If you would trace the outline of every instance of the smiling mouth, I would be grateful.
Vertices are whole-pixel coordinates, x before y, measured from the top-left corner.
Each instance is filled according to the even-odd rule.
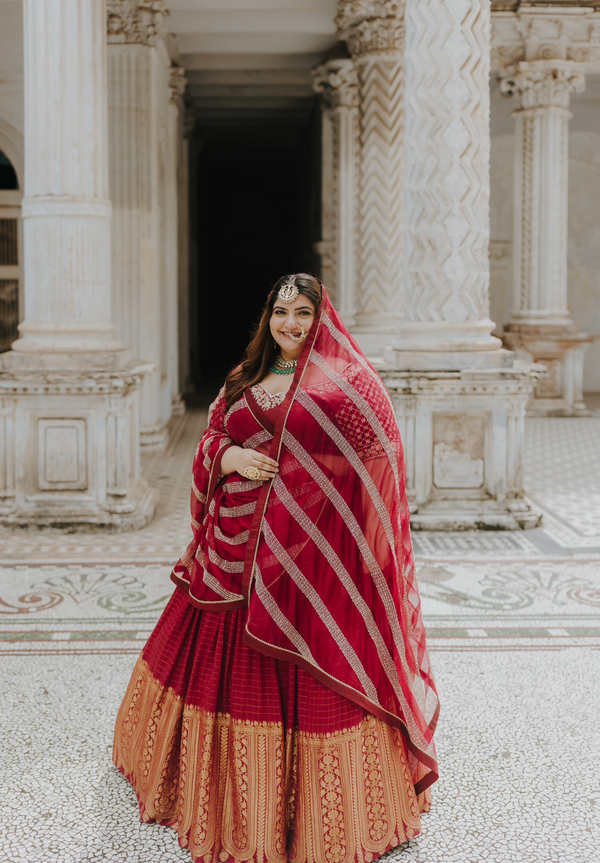
[[[292,333],[288,331],[284,331],[282,334],[292,339],[297,342],[303,341],[307,337],[305,332],[301,327],[301,333]]]

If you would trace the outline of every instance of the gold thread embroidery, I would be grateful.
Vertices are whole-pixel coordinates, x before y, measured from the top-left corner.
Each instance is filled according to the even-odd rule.
[[[419,833],[419,811],[429,810],[431,791],[415,797],[404,741],[400,733],[368,713],[357,726],[327,734],[311,734],[290,728],[285,732],[282,723],[238,720],[226,714],[212,714],[198,707],[187,705],[172,689],[164,687],[153,676],[145,660],[139,659],[118,716],[115,734],[114,761],[131,782],[139,797],[142,820],[169,824],[177,830],[181,846],[190,849],[193,859],[207,863],[230,860],[260,863],[365,863]]]

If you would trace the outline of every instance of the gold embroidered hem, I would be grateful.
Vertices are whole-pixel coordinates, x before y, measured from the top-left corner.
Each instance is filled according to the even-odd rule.
[[[420,812],[429,810],[430,791],[416,798],[409,771],[402,734],[368,713],[356,726],[324,734],[307,733],[292,727],[285,731],[283,723],[242,720],[187,704],[182,697],[156,680],[144,658],[139,659],[117,718],[113,756],[114,763],[129,780],[138,797],[143,822],[157,822],[176,828],[180,844],[190,850],[194,861],[206,863],[289,863],[369,863],[382,854],[420,833]]]

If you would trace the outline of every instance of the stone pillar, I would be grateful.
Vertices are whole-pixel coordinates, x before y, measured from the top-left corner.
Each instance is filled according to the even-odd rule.
[[[456,529],[487,527],[510,529],[535,526],[540,519],[525,499],[522,484],[523,421],[525,405],[540,370],[518,363],[491,333],[494,326],[489,317],[489,128],[490,0],[407,0],[405,12],[407,263],[406,317],[400,331],[386,350],[382,376],[392,396],[405,446],[408,485],[413,528]]]
[[[504,343],[520,357],[542,363],[548,368],[548,377],[540,381],[528,409],[533,415],[588,415],[582,394],[583,371],[583,354],[594,338],[580,333],[570,319],[567,303],[568,145],[569,104],[571,91],[582,92],[586,79],[576,63],[558,60],[537,60],[532,62],[520,62],[515,73],[505,75],[501,83],[502,92],[515,97],[515,112],[513,275],[514,305],[510,323],[505,327]]]
[[[110,183],[113,206],[113,256],[112,267],[114,314],[120,336],[135,354],[155,365],[143,383],[141,395],[141,452],[161,451],[167,443],[167,425],[172,409],[172,383],[169,371],[169,322],[167,276],[165,255],[166,247],[160,209],[166,205],[166,160],[171,64],[164,41],[167,13],[164,0],[143,4],[137,0],[108,0],[108,93],[110,156]]]
[[[323,172],[324,178],[328,180],[329,162],[331,163],[329,228],[327,234],[329,245],[326,252],[330,260],[330,281],[335,304],[346,326],[352,328],[355,323],[356,299],[355,273],[356,255],[356,207],[358,136],[358,84],[356,71],[350,59],[334,59],[314,70],[313,88],[321,94],[327,110],[324,120],[324,151],[325,168]]]
[[[139,475],[139,385],[148,368],[132,362],[115,336],[111,313],[110,242],[111,206],[108,193],[105,14],[104,0],[24,0],[25,129],[25,197],[23,201],[25,317],[11,351],[2,356],[0,371],[0,517],[5,524],[96,524],[122,528],[139,527],[150,521],[157,495]]]
[[[360,130],[359,181],[358,254],[355,322],[351,329],[363,349],[370,355],[381,355],[384,347],[399,331],[404,309],[404,138],[403,3],[396,0],[339,0],[336,21],[340,38],[346,41],[357,69],[359,86],[359,126]]]
[[[181,396],[179,378],[179,260],[180,251],[179,236],[181,229],[178,201],[180,189],[181,145],[183,138],[183,114],[184,110],[183,97],[187,84],[184,68],[172,64],[170,74],[170,99],[168,109],[166,167],[165,214],[164,222],[165,232],[167,310],[168,332],[168,371],[173,414],[181,414],[185,412],[185,405]]]
[[[190,254],[190,192],[191,185],[190,166],[190,144],[195,122],[195,115],[190,105],[186,105],[181,118],[181,136],[179,140],[178,197],[178,221],[179,225],[178,246],[179,250],[178,261],[178,325],[179,389],[181,393],[186,394],[193,392],[193,385],[191,379],[191,367],[190,344],[192,324],[192,317],[190,307],[190,269],[191,265]]]

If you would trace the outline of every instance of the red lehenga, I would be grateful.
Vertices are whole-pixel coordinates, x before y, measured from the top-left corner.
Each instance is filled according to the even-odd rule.
[[[206,863],[367,863],[420,832],[420,812],[430,809],[430,786],[438,777],[433,737],[439,706],[429,664],[413,562],[402,450],[391,403],[383,384],[345,328],[325,294],[305,344],[292,385],[281,406],[270,409],[250,390],[226,412],[223,392],[211,407],[209,426],[198,446],[193,469],[192,506],[193,541],[171,574],[177,588],[138,661],[116,722],[114,761],[136,790],[143,820],[171,825],[194,860]],[[280,461],[279,477],[267,484],[219,474],[222,455],[231,444],[259,450]]]

